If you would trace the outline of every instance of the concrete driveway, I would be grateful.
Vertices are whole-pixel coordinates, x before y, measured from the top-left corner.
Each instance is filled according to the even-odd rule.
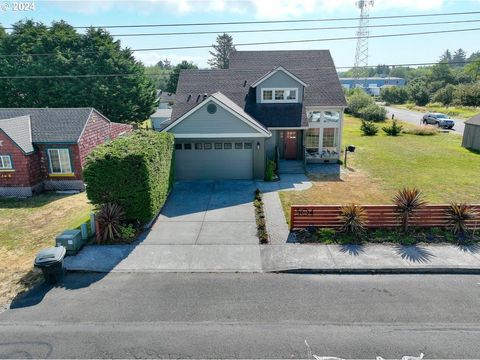
[[[152,271],[193,272],[254,272],[262,270],[259,242],[257,238],[253,202],[256,185],[254,181],[193,181],[191,182],[178,182],[174,187],[160,215],[149,231],[113,269],[114,271],[139,272]]]

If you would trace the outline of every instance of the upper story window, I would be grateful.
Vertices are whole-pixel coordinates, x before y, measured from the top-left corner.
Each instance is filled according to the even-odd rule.
[[[72,169],[70,157],[70,153],[68,148],[58,148],[54,149],[47,149],[48,154],[50,174],[70,174],[73,172]]]
[[[268,89],[262,89],[262,99],[261,97],[262,102],[298,102],[298,89],[294,88],[270,88]]]
[[[330,124],[332,125],[341,123],[340,122],[340,113],[341,112],[328,110],[324,111],[316,110],[314,111],[309,111],[307,115],[310,123],[315,123]]]
[[[0,155],[0,170],[12,170],[13,168],[12,160],[10,155]]]

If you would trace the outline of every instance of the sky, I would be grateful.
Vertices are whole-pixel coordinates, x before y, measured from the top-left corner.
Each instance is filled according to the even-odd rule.
[[[34,4],[34,10],[14,11],[14,1],[0,1],[0,25],[7,27],[25,18],[49,24],[53,21],[64,20],[75,26],[93,26],[221,22],[343,18],[360,16],[354,0],[154,0],[137,1],[113,0],[95,1],[91,0],[69,1],[23,0]],[[462,48],[469,54],[480,49],[480,30],[468,32],[369,39],[369,65],[435,62],[447,48],[452,50]],[[237,30],[266,29],[287,29],[321,27],[356,26],[357,20],[337,21],[320,22],[174,27],[108,29],[113,35],[196,31],[213,31],[215,34],[162,36],[119,37],[123,46],[133,49],[201,45],[210,45],[215,42],[216,34]],[[480,0],[376,0],[370,11],[370,17],[457,12],[480,11]],[[370,29],[370,34],[375,35],[455,29],[480,28],[480,14],[436,17],[393,19],[370,19],[371,25],[468,20],[479,20],[478,22],[416,26],[408,26]],[[344,40],[251,46],[237,46],[238,50],[330,49],[337,67],[353,66],[356,44],[356,40]],[[232,34],[235,43],[240,43],[330,38],[355,36],[355,28],[330,30],[312,30]],[[183,60],[192,61],[202,68],[208,67],[209,48],[135,52],[135,57],[148,66],[168,57],[175,64]]]

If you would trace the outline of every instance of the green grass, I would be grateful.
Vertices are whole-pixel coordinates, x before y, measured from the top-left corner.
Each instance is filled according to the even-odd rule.
[[[84,193],[69,196],[47,193],[25,199],[0,199],[0,265],[0,305],[13,297],[20,291],[24,290],[27,282],[23,279],[36,280],[31,276],[33,259],[37,251],[45,247],[54,246],[56,236],[64,230],[77,228],[84,222],[88,221],[91,208]]]
[[[381,130],[377,136],[363,136],[360,131],[360,120],[346,115],[344,126],[344,144],[356,144],[356,152],[349,155],[348,166],[350,170],[343,174],[341,180],[322,178],[312,178],[314,186],[304,191],[291,191],[281,192],[280,197],[288,221],[290,206],[296,204],[344,204],[348,203],[371,204],[389,203],[397,190],[406,187],[418,187],[430,203],[444,203],[457,202],[480,203],[479,177],[480,171],[480,153],[461,148],[461,136],[453,133],[440,133],[434,136],[423,136],[404,134],[397,137],[388,136]],[[407,123],[402,123],[405,129],[415,126]],[[389,122],[378,124],[381,128]]]
[[[425,106],[418,106],[411,103],[406,104],[398,105],[391,105],[394,107],[412,110],[422,112],[437,112],[446,114],[453,118],[460,120],[466,120],[480,113],[480,107],[470,107],[454,106],[446,107],[441,104],[437,103],[432,103]]]

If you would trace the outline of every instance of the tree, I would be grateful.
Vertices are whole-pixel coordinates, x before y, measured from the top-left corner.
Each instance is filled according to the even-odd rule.
[[[466,58],[466,54],[464,50],[460,48],[454,52],[452,59],[453,66],[457,67],[461,67],[465,65]]]
[[[167,58],[163,59],[165,60],[161,60],[157,62],[156,66],[162,69],[168,70],[172,68],[172,65],[169,59]]]
[[[440,60],[440,62],[449,63],[452,61],[452,57],[451,53],[448,49],[441,55]]]
[[[444,105],[449,106],[453,101],[454,89],[455,91],[455,86],[451,84],[448,84],[448,85],[438,90],[433,96],[433,101],[442,103]]]
[[[171,73],[165,89],[167,92],[174,93],[176,92],[179,77],[181,70],[188,69],[198,69],[197,65],[196,65],[191,62],[190,62],[183,60],[182,62],[176,65]]]
[[[383,87],[381,90],[381,97],[385,102],[393,104],[401,104],[405,103],[408,99],[408,92],[405,88],[401,87],[394,86],[390,86],[388,87]]]
[[[356,116],[359,116],[362,109],[374,103],[374,101],[371,96],[366,93],[361,89],[354,89],[350,96],[349,94],[347,101],[348,105],[346,111],[349,113]]]
[[[417,80],[409,83],[407,87],[410,99],[417,105],[420,106],[425,106],[430,100],[430,95],[427,89],[426,83],[421,80]]]
[[[216,40],[216,44],[211,45],[215,51],[210,51],[212,58],[208,60],[208,64],[213,68],[223,69],[227,69],[229,66],[229,57],[232,52],[236,50],[233,44],[233,37],[225,33],[217,36]]]
[[[130,50],[121,48],[120,41],[115,41],[109,33],[102,29],[88,28],[84,34],[78,34],[74,28],[63,21],[55,22],[48,28],[43,24],[28,20],[14,24],[12,32],[6,35],[1,42],[0,55],[31,53],[46,53],[54,55],[41,56],[0,57],[0,76],[21,76],[44,75],[48,76],[69,75],[73,77],[5,79],[0,82],[0,107],[94,107],[110,119],[117,122],[137,122],[146,120],[156,109],[156,91],[153,83],[145,74],[145,68],[139,61],[135,60]],[[131,76],[104,76],[102,75],[131,74]],[[75,77],[79,75],[100,75],[89,77]]]
[[[432,71],[430,77],[430,81],[437,81],[441,82],[445,84],[453,83],[454,79],[454,77],[451,69],[449,64],[441,62],[437,64],[432,67]]]

